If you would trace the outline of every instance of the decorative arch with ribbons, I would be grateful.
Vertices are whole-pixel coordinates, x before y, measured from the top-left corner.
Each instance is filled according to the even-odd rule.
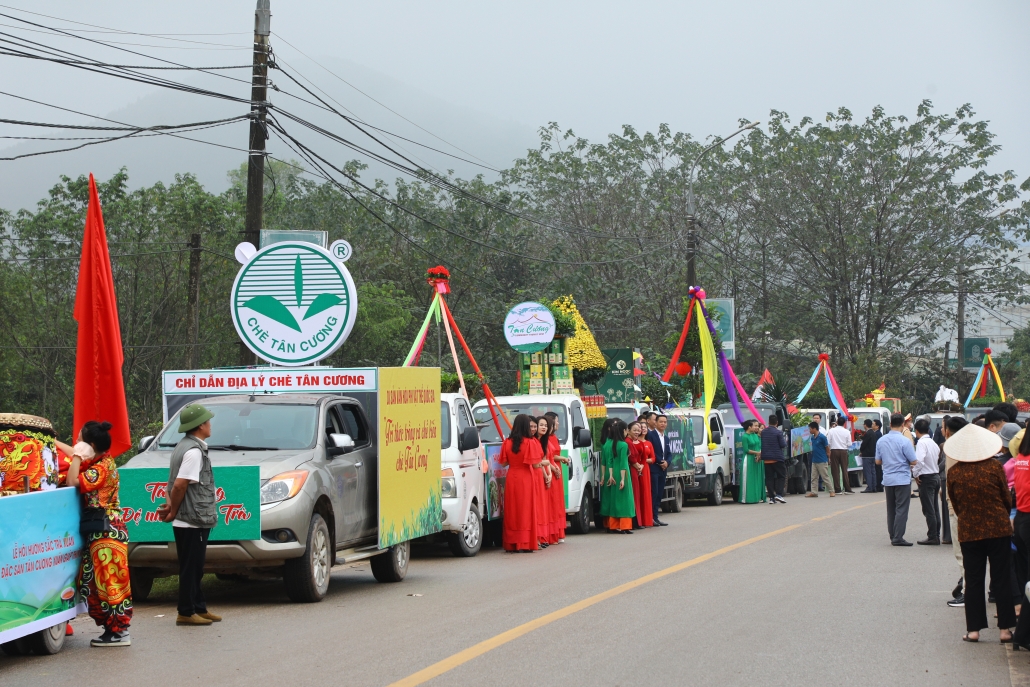
[[[506,415],[502,412],[496,399],[486,381],[446,303],[445,295],[450,293],[449,282],[449,272],[444,266],[437,266],[427,270],[427,281],[434,290],[434,295],[425,319],[417,335],[414,343],[403,363],[405,367],[418,365],[426,340],[430,323],[435,319],[438,326],[442,323],[445,331],[462,395],[468,401],[468,395],[457,354],[454,339],[456,335],[482,386],[492,420],[499,437],[503,437],[507,434],[501,428],[500,420],[502,419],[510,432],[511,426]]]
[[[705,416],[710,412],[717,387],[719,372],[721,368],[728,397],[738,422],[743,424],[744,420],[739,403],[738,393],[754,417],[761,420],[761,416],[734,373],[722,350],[716,351],[713,339],[715,327],[704,305],[705,292],[701,287],[692,286],[688,288],[689,299],[687,313],[681,335],[669,364],[662,378],[663,382],[668,383],[674,372],[682,371],[689,374],[690,368],[689,363],[681,363],[686,367],[681,367],[680,359],[693,316],[697,316],[699,336],[702,353],[702,376],[704,387]],[[707,431],[710,445],[713,449],[710,423],[706,422]]]
[[[998,389],[999,396],[1003,402],[1006,397],[1000,375],[991,356],[992,350],[989,347],[984,349],[984,359],[964,405],[969,407],[974,397],[984,397],[987,393],[989,378],[992,374]]]
[[[839,412],[847,417],[848,413],[847,405],[844,396],[840,391],[836,382],[829,364],[829,354],[825,353],[820,353],[818,357],[819,362],[813,374],[794,402],[795,406],[799,405],[803,399],[811,389],[819,375],[820,371],[825,371],[824,377],[828,394],[832,404]]]

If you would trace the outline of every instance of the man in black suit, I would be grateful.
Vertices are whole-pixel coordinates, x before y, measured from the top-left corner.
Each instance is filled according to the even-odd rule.
[[[658,515],[661,502],[665,489],[666,473],[669,463],[668,439],[665,432],[668,421],[664,414],[654,416],[654,428],[649,430],[647,434],[647,439],[653,446],[656,462],[650,465],[652,496],[653,519],[656,526],[666,526],[667,524],[659,520]]]
[[[867,488],[862,493],[876,493],[879,483],[878,475],[875,464],[876,444],[881,437],[878,423],[871,419],[865,419],[864,424],[865,429],[862,436],[859,454],[862,459],[863,470]]]

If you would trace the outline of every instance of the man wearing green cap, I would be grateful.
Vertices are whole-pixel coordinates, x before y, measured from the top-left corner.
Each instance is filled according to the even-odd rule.
[[[171,458],[169,477],[166,490],[167,502],[157,509],[163,522],[172,522],[179,565],[179,588],[177,625],[209,625],[222,619],[208,611],[201,587],[210,530],[217,522],[216,489],[205,439],[211,437],[211,412],[199,404],[190,404],[180,412],[178,431],[186,434],[176,445]]]

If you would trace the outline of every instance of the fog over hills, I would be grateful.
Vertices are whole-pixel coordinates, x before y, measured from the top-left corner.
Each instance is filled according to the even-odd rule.
[[[297,68],[357,118],[419,143],[502,170],[536,144],[536,126],[498,118],[466,106],[456,105],[413,86],[353,62],[327,58],[318,61],[364,94],[311,63],[296,62]],[[64,175],[72,177],[91,172],[98,178],[106,178],[126,166],[132,188],[172,181],[176,173],[193,173],[209,191],[219,192],[228,187],[227,172],[245,163],[249,123],[242,121],[183,135],[227,147],[197,143],[166,135],[155,135],[90,146],[74,151],[3,162],[4,178],[0,188],[0,207],[11,210],[32,209]],[[246,113],[246,106],[224,100],[157,88],[128,105],[109,112],[94,111],[89,114],[127,124],[142,126],[216,120]],[[274,91],[270,95],[271,102],[359,144],[385,152],[343,119]],[[420,164],[466,178],[482,173],[488,180],[496,179],[497,173],[394,138],[390,144]],[[336,164],[361,156],[284,119],[287,130]],[[0,149],[1,157],[79,145],[80,141],[22,141]],[[366,159],[370,167],[361,174],[364,179],[381,178],[391,182],[402,173]],[[274,135],[268,142],[269,154],[282,159],[298,158]],[[48,121],[83,123],[81,117],[51,110],[38,113]],[[285,90],[310,98],[283,76],[272,71],[271,79]],[[35,129],[17,132],[22,135],[95,136],[93,132],[40,133]],[[245,89],[232,84],[222,91],[248,97]],[[369,95],[402,116],[372,101]],[[53,101],[75,107],[55,97]],[[111,125],[98,119],[95,124]]]

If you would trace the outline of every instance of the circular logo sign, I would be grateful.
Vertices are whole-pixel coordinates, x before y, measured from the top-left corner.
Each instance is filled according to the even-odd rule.
[[[504,328],[505,337],[510,346],[517,351],[524,353],[538,352],[546,348],[554,338],[556,326],[553,316],[548,308],[540,303],[532,302],[523,302],[513,307],[508,313],[505,319]]]
[[[270,245],[255,253],[239,272],[232,288],[231,307],[233,322],[240,337],[255,354],[270,362],[288,366],[296,366],[314,363],[328,356],[343,344],[352,330],[357,314],[357,290],[347,269],[328,251],[314,244],[299,242],[283,242]]]

